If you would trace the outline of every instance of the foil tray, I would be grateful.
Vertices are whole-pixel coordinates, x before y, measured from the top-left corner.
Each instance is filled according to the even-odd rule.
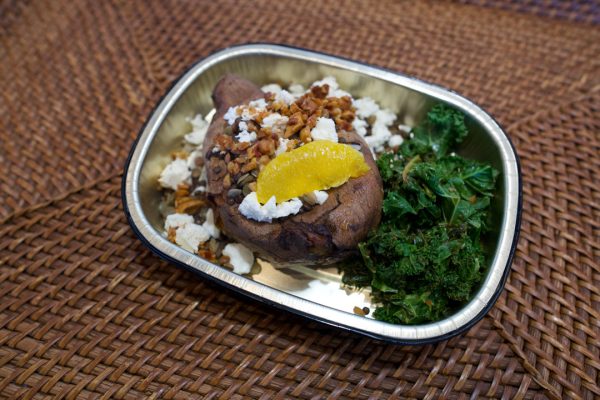
[[[169,261],[253,299],[331,325],[385,341],[404,344],[424,344],[446,339],[466,330],[482,318],[493,305],[503,288],[517,243],[521,205],[521,183],[518,159],[508,137],[491,117],[471,101],[451,91],[401,74],[349,60],[306,50],[271,44],[248,44],[225,49],[197,62],[182,75],[165,95],[149,117],[132,148],[125,169],[122,190],[124,208],[130,224],[140,239],[156,254]],[[351,93],[355,98],[367,96],[400,115],[399,124],[415,125],[434,103],[443,102],[465,113],[470,134],[457,153],[464,156],[489,163],[500,172],[499,190],[492,202],[492,231],[486,238],[488,253],[485,278],[473,299],[455,314],[439,322],[410,326],[390,324],[352,313],[355,307],[373,309],[368,290],[346,290],[341,285],[341,276],[335,267],[303,267],[285,268],[260,260],[256,273],[242,276],[205,260],[171,243],[162,235],[163,219],[159,211],[160,195],[157,180],[163,168],[170,160],[170,152],[180,148],[182,137],[190,128],[186,118],[199,113],[207,116],[213,108],[211,93],[216,83],[224,73],[234,73],[261,85],[276,82],[285,86],[295,82],[305,86],[328,75],[336,76],[341,88]]]

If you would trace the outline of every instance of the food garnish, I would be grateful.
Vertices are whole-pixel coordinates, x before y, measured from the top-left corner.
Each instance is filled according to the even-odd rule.
[[[336,143],[329,141],[321,140],[308,143],[303,146],[280,155],[267,164],[257,177],[257,197],[259,202],[264,204],[274,195],[278,203],[316,191],[324,190],[339,186],[352,178],[361,176],[370,170],[360,152],[348,145]]]

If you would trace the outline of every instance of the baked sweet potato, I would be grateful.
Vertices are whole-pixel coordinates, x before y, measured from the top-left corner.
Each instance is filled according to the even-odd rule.
[[[217,111],[208,130],[204,143],[208,196],[213,205],[217,223],[227,236],[245,245],[265,258],[283,264],[329,264],[343,259],[356,252],[358,243],[363,240],[371,229],[377,226],[380,220],[383,195],[381,178],[368,145],[355,132],[345,132],[340,135],[340,142],[358,145],[370,169],[367,174],[350,180],[344,184],[328,191],[329,196],[324,204],[315,206],[311,209],[292,216],[274,220],[270,223],[253,221],[243,216],[238,211],[239,201],[233,201],[229,195],[228,183],[224,183],[224,179],[227,175],[227,162],[214,151],[216,138],[227,131],[228,124],[223,117],[229,108],[241,104],[264,97],[264,93],[252,82],[233,75],[226,75],[217,83],[212,96]]]

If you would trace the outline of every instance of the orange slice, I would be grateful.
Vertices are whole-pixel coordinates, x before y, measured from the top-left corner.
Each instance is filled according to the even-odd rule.
[[[351,178],[362,176],[370,170],[365,161],[362,153],[348,145],[322,140],[324,141],[314,141],[288,152],[281,154],[268,163],[260,173],[257,180],[257,200],[264,205],[272,196],[276,196],[276,202],[280,203],[316,190],[324,190],[342,185]]]

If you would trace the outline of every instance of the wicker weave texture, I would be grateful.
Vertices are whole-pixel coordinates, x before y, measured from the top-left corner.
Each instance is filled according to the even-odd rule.
[[[217,399],[352,398],[554,398],[592,399],[600,397],[600,66],[600,29],[585,19],[583,24],[526,13],[449,2],[339,1],[334,5],[309,0],[271,2],[145,1],[0,1],[0,220],[0,398],[213,398]],[[120,179],[125,157],[147,115],[171,83],[192,61],[231,44],[267,41],[310,48],[378,65],[449,87],[479,102],[505,127],[522,160],[524,206],[522,231],[516,258],[506,289],[490,314],[464,335],[435,345],[407,347],[382,344],[248,302],[156,258],[138,241],[126,222],[120,201]]]
[[[580,22],[596,24],[600,24],[600,1],[596,0],[571,0],[567,1],[555,0],[459,0],[459,2],[521,12],[525,12],[550,17]]]

